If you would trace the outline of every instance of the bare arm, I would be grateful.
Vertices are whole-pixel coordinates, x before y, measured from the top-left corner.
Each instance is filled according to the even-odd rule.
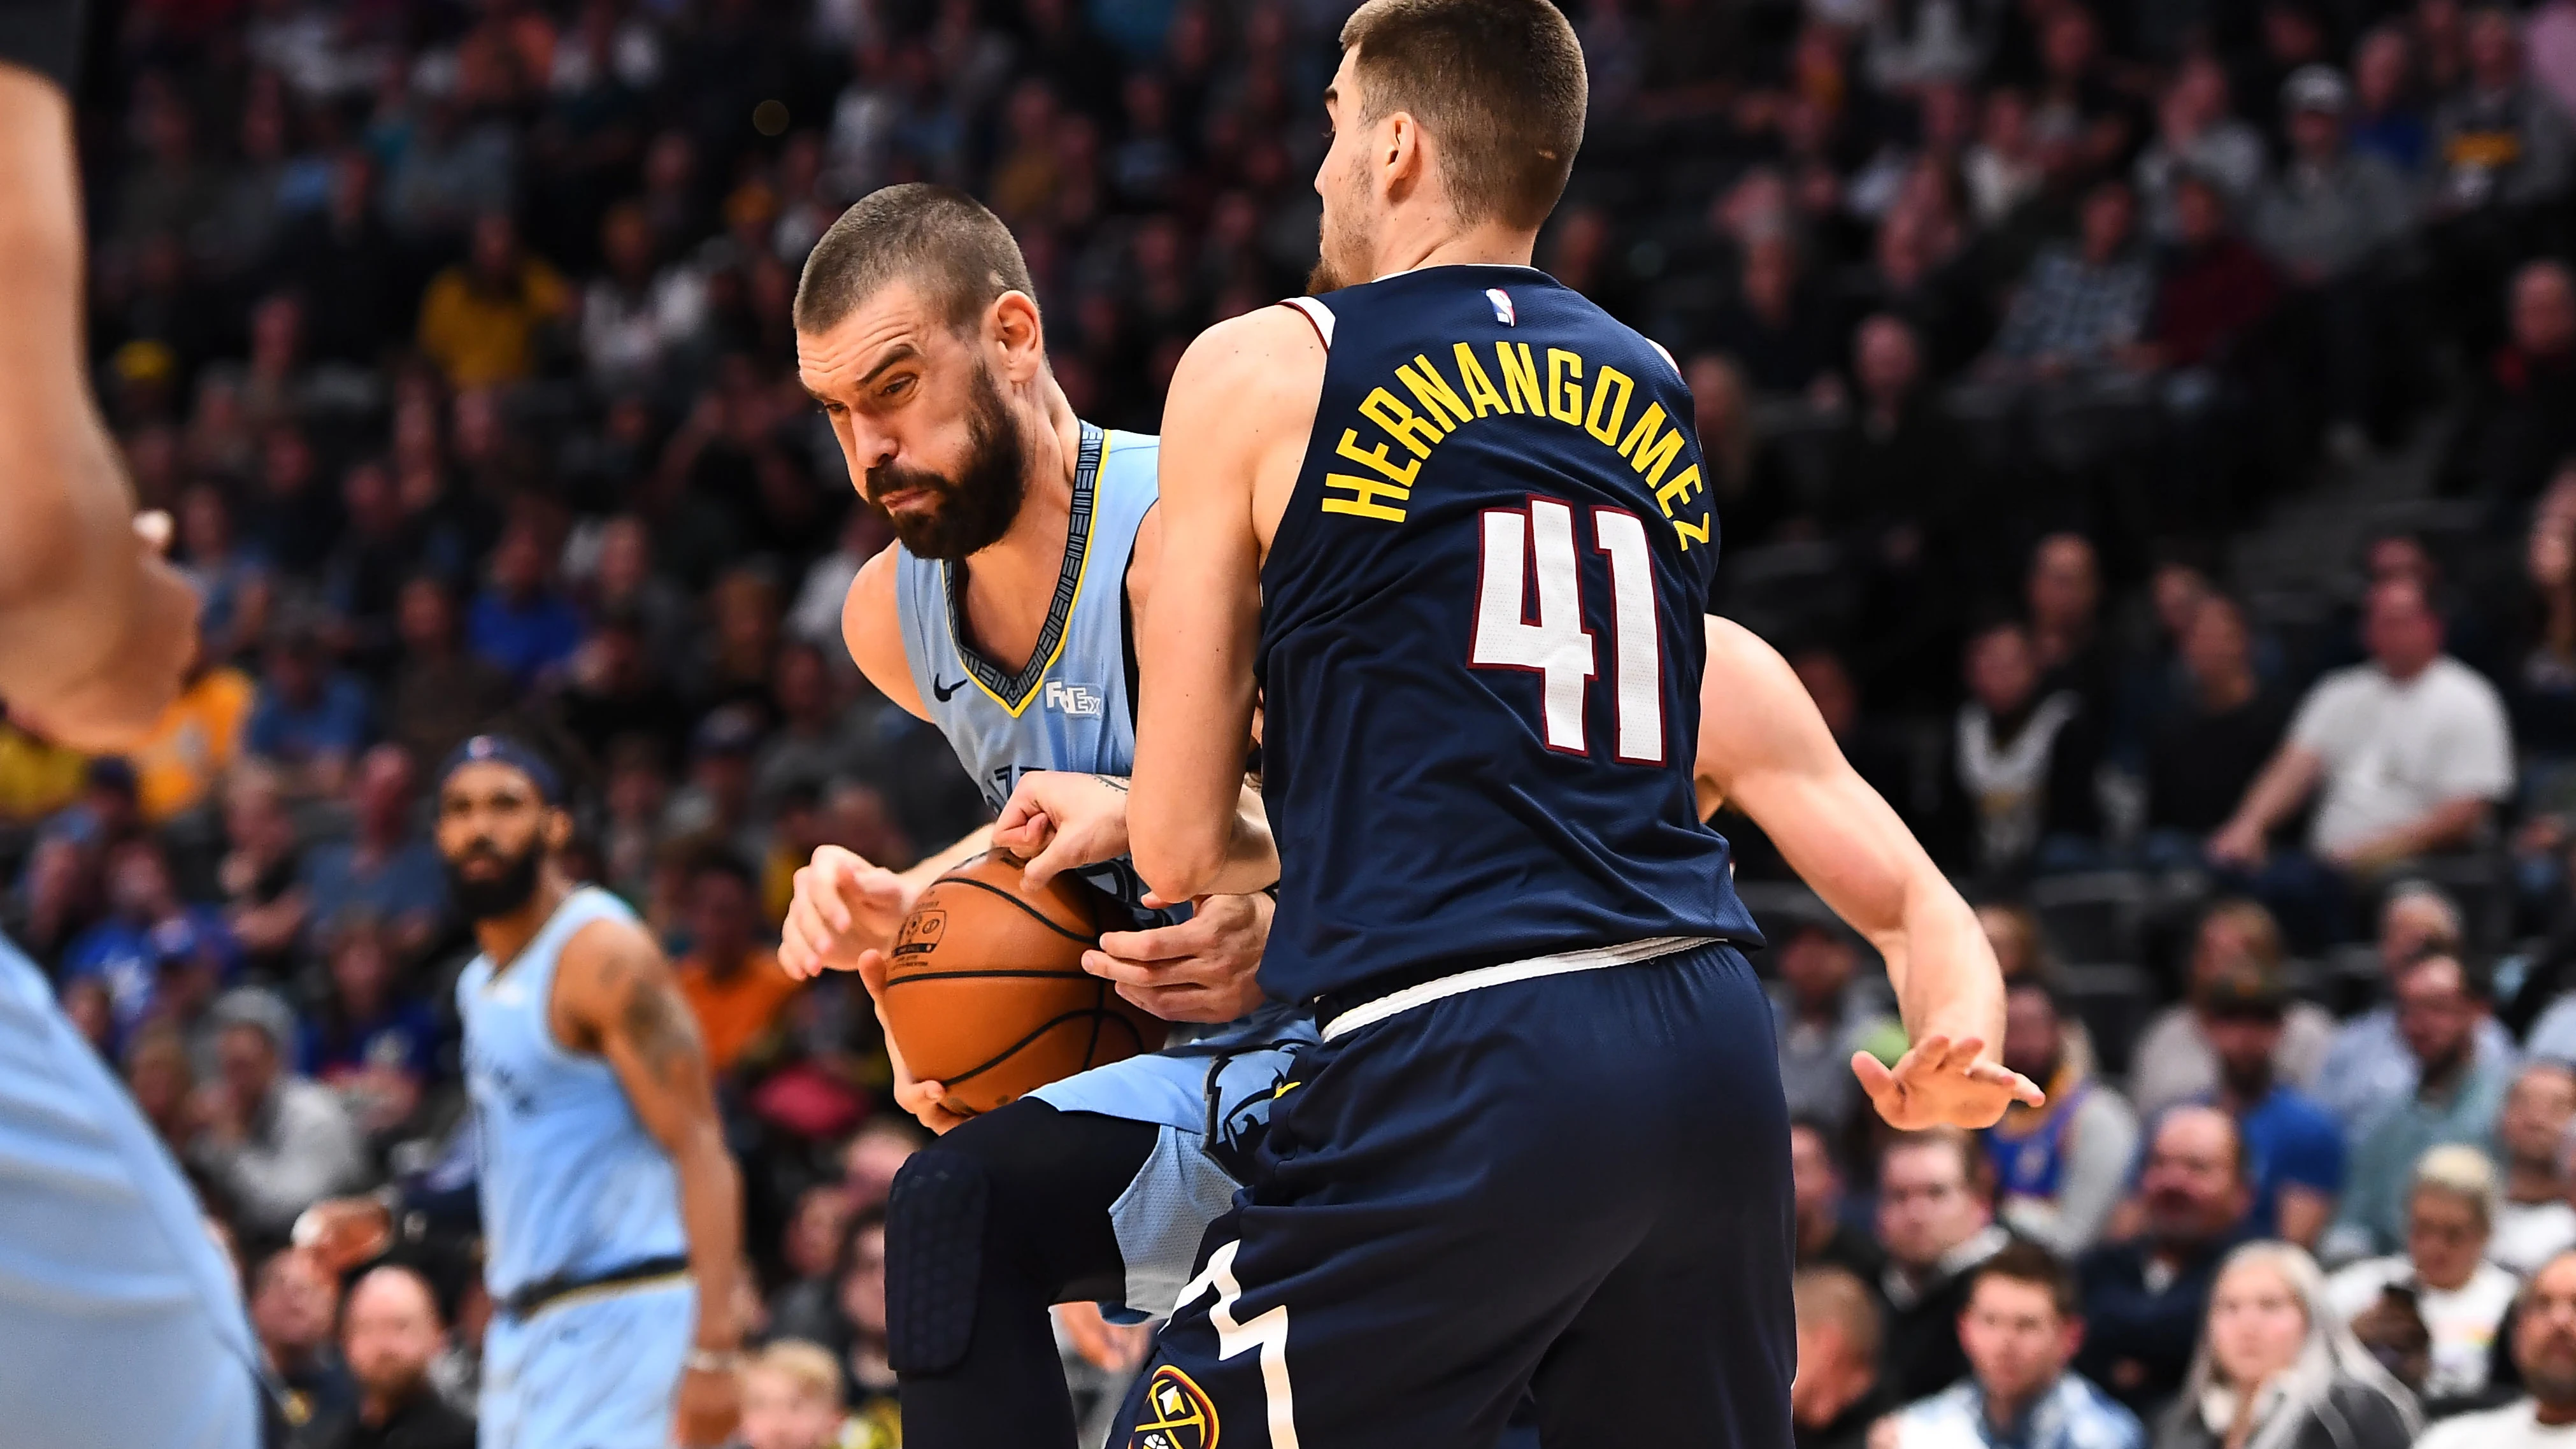
[[[0,698],[57,740],[93,750],[128,747],[150,729],[175,693],[194,648],[194,593],[137,533],[132,494],[93,405],[81,356],[81,235],[69,105],[60,89],[31,71],[0,62],[0,220],[0,409],[0,608]]]
[[[642,930],[623,921],[597,921],[581,929],[567,946],[559,969],[557,1010],[575,1029],[574,1040],[598,1053],[611,1066],[643,1126],[669,1152],[676,1170],[690,1266],[698,1290],[694,1347],[723,1355],[737,1350],[741,1331],[734,1309],[741,1252],[741,1188],[714,1103],[711,1074],[696,1025],[658,948]]]
[[[862,565],[844,602],[842,618],[843,639],[857,668],[886,698],[919,719],[928,716],[912,676],[901,630],[896,586],[897,550],[888,546]]]
[[[1160,546],[1155,589],[1166,606],[1145,610],[1138,623],[1141,694],[1131,816],[1134,860],[1141,877],[1165,901],[1253,891],[1277,880],[1277,857],[1267,833],[1247,834],[1237,807],[1254,706],[1252,667],[1260,614],[1259,571],[1272,518],[1262,519],[1263,500],[1282,498],[1302,459],[1320,389],[1325,354],[1310,325],[1287,309],[1269,308],[1221,323],[1195,341],[1176,370],[1167,398],[1161,458]]]
[[[1701,791],[1726,799],[1762,827],[1792,866],[1836,913],[1871,941],[1885,961],[1913,1047],[1894,1071],[1856,1058],[1854,1066],[1882,1112],[1901,1127],[1944,1121],[1977,1128],[1992,1123],[2012,1099],[2037,1100],[2036,1088],[1996,1064],[2004,1017],[2002,980],[1994,955],[1973,913],[1885,801],[1850,767],[1797,677],[1777,652],[1737,624],[1710,618],[1697,771]]]
[[[2379,868],[2416,855],[2452,848],[2470,842],[2489,816],[2490,801],[2470,797],[2443,802],[2421,817],[2342,853],[2342,863],[2353,868]]]
[[[2299,809],[2317,785],[2323,770],[2323,757],[2313,749],[2286,741],[2255,779],[2233,817],[2213,836],[2212,851],[2223,858],[2256,861],[2262,857],[2264,837]]]

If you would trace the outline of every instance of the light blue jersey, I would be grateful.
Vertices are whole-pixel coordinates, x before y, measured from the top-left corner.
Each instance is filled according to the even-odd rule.
[[[902,553],[897,568],[897,604],[910,673],[930,722],[942,731],[994,810],[1004,805],[1021,774],[1048,769],[1125,776],[1133,773],[1135,746],[1133,676],[1125,579],[1137,532],[1158,498],[1159,439],[1084,425],[1070,513],[1068,546],[1049,615],[1027,665],[1014,676],[975,651],[959,624],[965,580],[951,565]],[[1140,1314],[1164,1315],[1187,1277],[1204,1228],[1230,1204],[1237,1183],[1206,1151],[1212,1123],[1222,1139],[1259,1126],[1286,1065],[1288,1045],[1315,1039],[1311,1017],[1283,1006],[1210,1032],[1175,1027],[1175,1045],[1050,1084],[1031,1095],[1057,1108],[1158,1124],[1164,1129],[1156,1150],[1111,1213],[1128,1272],[1126,1306]],[[1142,927],[1167,923],[1187,913],[1146,911],[1139,903],[1145,888],[1123,858],[1085,871],[1086,879],[1121,900]]]
[[[634,922],[633,911],[608,891],[586,886],[571,893],[506,971],[479,954],[458,979],[457,1003],[464,1030],[466,1078],[478,1130],[486,1284],[496,1302],[545,1281],[594,1277],[686,1252],[676,1171],[662,1146],[647,1132],[606,1060],[570,1051],[556,1040],[549,1019],[555,974],[564,947],[583,926],[604,919]]]
[[[63,1016],[41,971],[5,941],[0,941],[0,1413],[0,1441],[56,1449],[118,1449],[142,1445],[214,1449],[251,1449],[259,1442],[258,1357],[233,1269],[210,1236],[182,1174],[115,1078]]]

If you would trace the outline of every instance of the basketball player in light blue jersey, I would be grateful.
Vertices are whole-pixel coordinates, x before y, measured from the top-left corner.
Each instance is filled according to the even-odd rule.
[[[233,1267],[210,1235],[185,1179],[118,1081],[64,1017],[41,970],[0,940],[0,1441],[56,1449],[251,1448],[261,1437],[260,1363]],[[108,754],[139,744],[175,695],[195,650],[195,595],[157,554],[167,518],[139,528],[133,499],[89,394],[80,335],[82,235],[68,91],[81,23],[77,0],[23,0],[0,7],[0,312],[11,324],[0,336],[0,697],[12,718],[61,743]]]
[[[606,890],[571,883],[553,858],[571,834],[550,765],[509,738],[482,735],[463,743],[441,774],[436,834],[454,894],[483,947],[456,985],[479,1151],[486,1285],[497,1311],[485,1342],[478,1442],[486,1449],[639,1449],[723,1444],[735,1425],[738,1329],[733,1306],[740,1251],[740,1183],[722,1136],[698,1031],[657,945],[630,910]]]
[[[996,217],[961,192],[899,185],[861,200],[817,243],[801,283],[796,316],[802,375],[834,423],[860,494],[889,512],[900,541],[861,570],[844,609],[844,636],[859,667],[890,700],[940,728],[996,810],[1029,772],[1068,771],[1117,780],[1133,769],[1133,664],[1128,621],[1150,604],[1158,562],[1157,441],[1079,421],[1048,368],[1034,291],[1016,244]],[[906,1440],[911,1449],[1070,1446],[1075,1431],[1046,1309],[1051,1303],[1105,1300],[1141,1317],[1168,1313],[1207,1224],[1226,1208],[1238,1184],[1219,1158],[1260,1128],[1291,1044],[1312,1038],[1311,1023],[1287,1008],[1265,1009],[1251,981],[1271,915],[1266,896],[1211,897],[1179,912],[1149,899],[1122,860],[1084,873],[1128,908],[1140,929],[1108,933],[1084,962],[1140,1005],[1174,1021],[1220,1025],[1182,1046],[1078,1075],[970,1122],[946,1109],[941,1085],[898,1077],[898,1100],[945,1136],[907,1166],[890,1199],[888,1284],[891,1362],[902,1375]],[[801,874],[780,957],[792,973],[855,968],[881,989],[883,946],[929,879],[988,844],[983,830],[901,876],[828,846]]]

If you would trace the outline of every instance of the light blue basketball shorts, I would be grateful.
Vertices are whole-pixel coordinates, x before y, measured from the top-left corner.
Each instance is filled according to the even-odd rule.
[[[676,1397],[695,1324],[697,1294],[690,1280],[679,1280],[568,1296],[524,1318],[497,1314],[487,1334],[479,1410],[478,1449],[666,1449],[672,1442]]]
[[[262,1430],[256,1354],[234,1269],[208,1233],[187,1182],[115,1078],[59,1011],[41,971],[0,940],[0,1420],[0,1443],[58,1449],[256,1449]]]
[[[1204,1230],[1231,1206],[1240,1184],[1209,1148],[1220,1148],[1264,1126],[1296,1051],[1320,1040],[1311,1013],[1274,1006],[1195,1041],[1098,1067],[1029,1093],[1060,1111],[1081,1111],[1158,1125],[1157,1146],[1111,1210],[1112,1224],[1126,1267],[1126,1285],[1120,1318],[1132,1321],[1167,1316],[1192,1273]]]

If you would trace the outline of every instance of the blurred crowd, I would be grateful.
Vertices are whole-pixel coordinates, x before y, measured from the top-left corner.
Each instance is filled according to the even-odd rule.
[[[1727,608],[1786,650],[1848,753],[1979,901],[2015,985],[2006,1054],[2054,1095],[1982,1138],[1884,1138],[1856,1109],[1848,1053],[1902,1049],[1867,949],[1808,910],[1758,832],[1726,820],[1774,942],[1783,1071],[1799,1121],[1801,1445],[1974,1432],[1995,1445],[2376,1446],[2528,1390],[2543,1426],[2576,1417],[2576,1229],[2561,1138],[2576,1103],[2576,889],[2576,281],[2576,0],[1573,0],[1594,79],[1590,138],[1538,261],[1682,359],[1725,531]],[[900,867],[978,824],[981,803],[944,742],[859,681],[838,638],[841,597],[887,540],[795,376],[788,307],[804,252],[850,199],[895,180],[967,186],[1014,226],[1038,282],[1056,372],[1084,417],[1150,431],[1178,353],[1204,325],[1298,291],[1315,252],[1320,103],[1348,0],[132,0],[96,5],[81,109],[95,377],[143,503],[168,510],[206,610],[203,658],[150,745],[90,760],[0,723],[0,848],[8,921],[194,1178],[243,1260],[258,1329],[311,1446],[463,1442],[480,1328],[451,983],[471,948],[426,835],[425,773],[467,733],[506,724],[570,763],[581,874],[625,894],[669,945],[713,1055],[746,1191],[764,1351],[749,1371],[751,1449],[899,1443],[882,1350],[882,1198],[916,1133],[891,1107],[872,1015],[850,983],[788,984],[770,951],[793,869],[824,842]],[[2243,546],[2279,507],[2390,468],[2420,472],[2443,501],[2440,526],[2374,535],[2339,591],[2287,598]],[[310,1202],[391,1181],[416,1201],[404,1264],[339,1284],[287,1238]],[[1136,1344],[1078,1314],[1065,1323],[1069,1373],[1101,1396]]]

